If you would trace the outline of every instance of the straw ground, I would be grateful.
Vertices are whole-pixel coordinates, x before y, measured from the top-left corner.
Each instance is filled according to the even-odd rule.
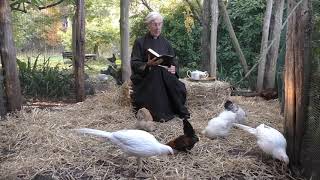
[[[71,129],[85,127],[109,131],[134,128],[136,120],[130,106],[124,106],[123,100],[123,89],[113,86],[81,103],[71,104],[65,106],[45,109],[33,108],[25,108],[16,114],[9,115],[6,121],[0,121],[0,173],[2,179],[121,179],[134,178],[136,173],[136,162],[134,158],[126,158],[123,168],[121,164],[124,154],[110,142],[76,134]],[[223,110],[223,104],[226,99],[230,99],[240,105],[248,114],[247,124],[254,126],[264,123],[282,131],[283,118],[280,114],[278,100],[266,101],[260,98],[229,97],[230,93],[228,84],[222,82],[202,83],[186,82],[188,93],[187,105],[192,115],[190,121],[201,139],[189,153],[179,153],[173,156],[152,157],[144,160],[143,178],[158,179],[298,179],[293,177],[287,167],[281,163],[262,153],[257,146],[254,138],[242,131],[233,128],[230,136],[223,139],[210,140],[200,134],[209,120]],[[152,133],[160,142],[165,143],[183,133],[182,121],[177,118],[165,123],[156,123],[156,130]]]

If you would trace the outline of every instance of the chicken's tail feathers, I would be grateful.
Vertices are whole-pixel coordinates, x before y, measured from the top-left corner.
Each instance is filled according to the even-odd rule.
[[[109,132],[104,131],[100,130],[93,129],[87,128],[81,128],[79,129],[74,129],[76,132],[84,134],[88,134],[97,136],[102,137],[110,138],[111,137],[111,133]]]
[[[189,121],[185,118],[184,120],[183,118],[183,126],[184,134],[188,136],[194,136],[195,134],[195,132],[192,126]]]
[[[256,132],[256,129],[248,126],[236,123],[233,123],[233,125],[237,127],[250,133],[250,134],[254,134],[255,136]]]

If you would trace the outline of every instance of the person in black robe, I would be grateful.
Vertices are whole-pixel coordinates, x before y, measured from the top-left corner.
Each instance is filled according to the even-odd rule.
[[[131,56],[131,62],[132,74],[131,79],[133,86],[132,102],[133,106],[136,111],[143,107],[148,109],[153,117],[154,121],[169,121],[177,115],[181,118],[189,118],[190,114],[185,105],[186,99],[186,89],[184,84],[179,79],[177,69],[178,65],[176,61],[172,62],[168,67],[158,65],[160,61],[156,61],[156,58],[151,59],[149,54],[146,52],[149,47],[160,54],[165,54],[175,56],[174,51],[171,45],[167,39],[160,35],[163,22],[162,16],[156,12],[152,12],[146,17],[145,21],[148,27],[149,31],[145,36],[137,39],[134,43]]]

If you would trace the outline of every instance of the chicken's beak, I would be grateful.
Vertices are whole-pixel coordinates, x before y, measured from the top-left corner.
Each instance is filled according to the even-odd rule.
[[[177,150],[173,149],[172,148],[173,151],[168,153],[169,156],[174,155],[178,152]]]

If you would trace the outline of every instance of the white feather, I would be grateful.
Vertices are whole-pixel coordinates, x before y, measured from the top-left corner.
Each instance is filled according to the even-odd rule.
[[[236,116],[236,114],[231,111],[224,111],[218,115],[219,116],[212,119],[209,121],[207,126],[202,132],[203,134],[209,138],[224,137],[228,135],[230,130],[232,126],[232,124],[235,120]]]
[[[258,146],[266,153],[273,156],[275,158],[285,162],[285,163],[289,163],[289,159],[286,153],[286,144],[287,146],[286,140],[282,134],[277,130],[271,127],[262,124],[255,128],[251,128],[251,127],[239,124],[234,123],[234,125],[256,136]]]
[[[94,135],[99,137],[103,137],[107,138],[113,143],[120,147],[121,150],[129,155],[139,157],[147,157],[165,154],[173,154],[173,151],[171,147],[160,143],[156,139],[153,135],[145,131],[139,130],[121,130],[114,132],[107,132],[99,130],[92,129],[86,128],[83,128],[79,129],[75,129],[75,131],[85,134],[89,134]]]
[[[240,107],[238,105],[238,108],[236,112],[236,117],[235,122],[237,123],[244,124],[245,122],[246,114],[244,110]]]
[[[235,123],[237,123],[244,124],[245,122],[246,114],[244,110],[239,106],[237,104],[233,103],[231,107],[232,107],[231,110],[232,112],[236,113]]]

